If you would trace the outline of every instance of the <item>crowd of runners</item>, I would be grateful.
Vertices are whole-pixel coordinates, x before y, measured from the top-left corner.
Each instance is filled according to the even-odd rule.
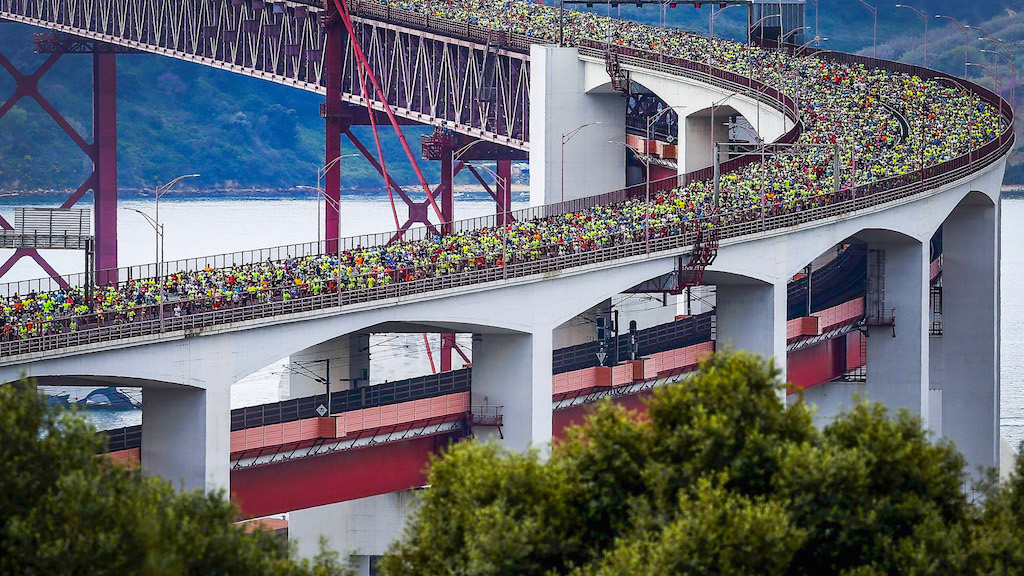
[[[160,280],[144,279],[97,287],[89,299],[82,287],[52,292],[19,294],[0,299],[0,338],[10,340],[156,318],[160,303],[167,318],[221,309],[383,285],[582,252],[640,239],[681,233],[689,226],[721,224],[816,206],[833,200],[835,149],[839,149],[840,183],[844,189],[888,177],[912,175],[919,170],[965,154],[997,137],[1007,128],[997,109],[952,82],[947,84],[914,76],[811,56],[795,57],[782,52],[604,17],[591,12],[566,10],[563,33],[567,44],[588,40],[661,53],[703,63],[751,77],[794,97],[804,126],[798,144],[785,154],[772,156],[721,176],[717,204],[711,181],[697,181],[646,200],[641,198],[566,214],[426,239],[219,269],[208,268],[172,274]],[[392,6],[451,20],[512,31],[554,41],[559,35],[559,10],[524,0],[454,0],[447,2],[390,1]]]

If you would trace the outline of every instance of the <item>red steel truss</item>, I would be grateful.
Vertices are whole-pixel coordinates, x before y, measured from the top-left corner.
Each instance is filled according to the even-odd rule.
[[[23,74],[0,52],[0,65],[16,80],[17,86],[13,94],[0,105],[0,120],[24,98],[33,98],[73,142],[93,161],[93,172],[62,204],[61,208],[72,208],[88,191],[93,190],[94,202],[95,257],[96,282],[102,285],[117,278],[107,278],[110,270],[116,275],[117,263],[117,171],[116,152],[117,134],[116,111],[116,50],[97,43],[91,43],[93,62],[93,131],[91,144],[82,136],[39,91],[39,81],[63,55],[59,45],[49,45],[50,56],[32,74]],[[0,278],[23,258],[28,257],[36,261],[42,269],[62,286],[67,285],[35,249],[18,249],[0,268]],[[89,47],[80,41],[73,53],[87,53]],[[12,229],[10,223],[0,217],[0,227]]]
[[[471,41],[417,30],[416,26],[425,27],[422,17],[380,4],[349,0],[351,26],[356,42],[343,41],[340,47],[341,101],[382,111],[388,101],[395,116],[448,129],[513,148],[528,150],[529,54],[509,48],[506,42],[486,40]],[[306,0],[101,0],[58,2],[49,0],[0,0],[0,18],[68,33],[89,40],[172,57],[280,83],[321,94],[327,93],[327,33],[319,17],[334,3]],[[352,46],[359,46],[385,98],[379,98],[373,86],[362,91],[358,73],[361,67]]]

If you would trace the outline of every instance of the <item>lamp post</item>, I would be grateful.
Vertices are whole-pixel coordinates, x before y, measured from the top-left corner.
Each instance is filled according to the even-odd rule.
[[[950,21],[957,25],[964,35],[964,78],[966,78],[968,74],[968,65],[967,67],[968,59],[969,35],[967,30],[967,26],[963,24],[958,20],[950,16],[936,15],[936,19],[945,19]]]
[[[869,4],[863,0],[856,0],[872,13],[874,21],[873,34],[873,50],[872,57],[877,59],[877,8]]]
[[[929,33],[928,19],[926,15],[918,9],[912,6],[901,4],[896,4],[895,8],[904,8],[912,11],[923,21],[925,34],[924,35],[924,66],[928,67],[928,31]]]
[[[329,200],[334,200],[328,198],[321,184],[326,174],[337,164],[343,159],[356,157],[360,154],[352,153],[338,156],[322,167],[317,169],[317,185],[315,189],[318,193],[317,202],[317,242],[319,243],[321,239],[320,217],[320,197],[325,198],[325,203]],[[337,205],[331,206],[339,212],[338,225],[338,238],[340,239],[341,224],[340,207],[340,199]],[[312,187],[304,186],[299,186],[299,188],[313,189]]]
[[[814,34],[816,40],[819,36],[818,16],[819,10],[818,4],[819,0],[810,0],[814,5],[815,14],[814,29]]]
[[[973,66],[987,71],[992,77],[996,93],[1000,95],[999,97],[1000,105],[999,109],[1000,115],[1000,125],[1003,114],[1003,109],[1002,105],[1003,99],[1001,96],[1002,90],[1002,81],[995,68],[985,65],[976,63],[968,62],[967,66]]]
[[[564,157],[565,145],[576,135],[582,130],[587,127],[594,125],[602,124],[601,120],[584,124],[566,133],[561,134],[561,143],[560,160],[561,164],[560,171],[560,194],[561,202],[564,202]]]
[[[714,4],[712,4],[710,17],[709,20],[709,35],[711,40],[715,39],[714,27],[714,23],[717,18],[723,13],[729,9],[741,5],[737,4],[732,4],[720,9],[716,12],[714,9]]]
[[[198,178],[200,174],[188,174],[175,178],[163,186],[157,186],[155,190],[155,215],[153,224],[158,239],[162,239],[163,235],[163,228],[160,223],[159,208],[160,198],[170,190],[175,185],[182,180],[190,178]],[[164,332],[164,322],[162,274],[163,261],[162,260],[162,244],[161,249],[157,251],[157,263],[156,278],[158,290],[157,299],[160,328],[160,332]]]
[[[123,210],[128,210],[142,216],[156,234],[156,240],[154,244],[154,258],[157,263],[157,269],[160,270],[160,263],[164,256],[164,225],[159,223],[150,215],[136,208],[120,208]],[[157,283],[159,291],[156,296],[157,304],[163,312],[163,303],[160,298],[163,294],[163,287],[160,287],[160,282]],[[161,319],[161,330],[163,330],[163,315],[158,313]]]
[[[796,51],[798,55],[803,56],[798,52],[808,47],[810,44],[815,43],[817,47],[820,43],[820,42],[829,40],[827,39],[829,38],[818,36],[817,35],[812,38],[806,42],[797,47]]]
[[[802,31],[811,29],[811,26],[804,26],[802,27],[796,28],[784,34],[780,35],[780,40],[779,44],[780,50],[783,43],[784,45],[786,38]]]
[[[1010,68],[1010,92],[1011,106],[1016,106],[1015,89],[1017,81],[1017,70],[1012,47],[1007,48],[1002,41],[989,37],[984,37],[979,39],[985,41],[992,43],[995,47],[1007,49],[1011,55],[1009,56],[997,50],[982,50],[982,52],[986,52],[994,54],[1000,57]]]
[[[782,16],[780,12],[780,14],[772,14],[763,16],[757,21],[749,27],[747,37],[748,35],[748,47],[750,43],[749,39],[753,38],[752,37],[752,30],[763,22],[768,19],[774,18],[778,18],[780,23],[780,36],[782,27],[781,24],[782,20]],[[761,43],[763,46],[764,34],[763,25],[761,28]]]
[[[722,106],[728,100],[737,95],[745,93],[745,91],[736,91],[711,104],[711,122],[710,126],[712,146],[712,159],[715,160],[715,164],[717,164],[718,153],[717,148],[717,143],[715,140],[715,113],[718,107]],[[715,197],[715,204],[717,207],[718,199],[718,193],[717,186],[716,184]],[[759,106],[760,100],[757,100],[758,104],[758,117],[759,115]],[[784,117],[784,134],[786,130],[785,125],[785,114]],[[759,123],[759,116],[758,119],[758,128],[760,128]]]

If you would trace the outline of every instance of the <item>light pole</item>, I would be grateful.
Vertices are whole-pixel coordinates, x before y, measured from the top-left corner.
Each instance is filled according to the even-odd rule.
[[[950,21],[957,25],[964,35],[964,78],[966,78],[968,74],[968,65],[967,67],[968,59],[969,35],[967,30],[967,26],[963,24],[953,17],[941,15],[936,15],[936,19],[945,19]]]
[[[560,177],[560,194],[561,202],[564,202],[564,163],[565,157],[564,153],[566,143],[568,142],[584,128],[594,125],[602,124],[601,120],[584,124],[566,133],[561,134],[561,143],[560,160],[561,164]]]
[[[749,27],[747,36],[748,36],[748,46],[750,43],[749,39],[753,38],[752,37],[752,30],[766,20],[772,18],[778,18],[780,23],[780,34],[781,36],[782,22],[782,17],[781,13],[779,14],[772,14],[763,16],[757,21]],[[761,28],[761,43],[763,46],[764,34],[763,25]]]
[[[872,13],[874,21],[873,36],[873,53],[872,57],[877,59],[877,8],[869,4],[863,0],[856,0]]]
[[[329,162],[324,166],[317,169],[317,185],[315,189],[318,193],[317,202],[317,243],[321,242],[320,213],[320,197],[325,198],[325,202],[328,200],[334,200],[328,198],[321,184],[326,174],[330,170],[343,159],[356,157],[360,154],[352,153],[350,154],[340,155]],[[338,204],[331,206],[339,212],[338,223],[338,237],[340,241],[341,226],[340,203],[340,198]],[[311,187],[303,186],[299,186],[299,188],[313,189]]]
[[[928,34],[929,30],[928,19],[926,15],[918,9],[912,6],[901,4],[896,4],[895,8],[904,8],[912,11],[923,21],[925,34],[924,35],[924,66],[928,67]]]
[[[714,3],[711,7],[711,12],[709,22],[709,35],[711,40],[715,39],[714,27],[714,23],[717,18],[723,13],[729,9],[734,7],[741,6],[738,4],[732,4],[720,9],[716,13],[714,9]]]
[[[1002,91],[1002,81],[996,70],[992,67],[985,65],[976,63],[968,62],[967,66],[972,66],[980,68],[988,72],[992,77],[996,93],[999,95],[1000,106],[999,110],[1000,114],[1000,126],[1003,113],[1003,109],[1002,105],[1003,99],[1001,95]]]
[[[158,237],[156,238],[161,239],[161,248],[157,253],[157,263],[156,278],[158,291],[157,296],[158,313],[160,326],[160,332],[164,332],[164,316],[162,274],[163,260],[162,247],[163,227],[160,223],[159,210],[159,206],[160,198],[170,190],[175,185],[182,180],[190,178],[199,178],[200,174],[188,174],[175,178],[163,186],[157,186],[155,192],[155,215],[153,225]]]
[[[123,207],[120,209],[134,212],[142,216],[150,226],[154,229],[155,235],[155,242],[154,246],[155,252],[155,260],[157,268],[156,276],[159,278],[159,274],[160,262],[162,261],[164,252],[164,226],[160,224],[152,217],[139,209]],[[157,281],[158,292],[155,299],[162,312],[162,303],[161,299],[162,293],[161,281]],[[161,319],[161,332],[163,327],[162,316],[158,311],[158,315]]]
[[[815,14],[814,29],[814,35],[816,40],[819,36],[820,31],[818,24],[818,17],[819,9],[818,4],[819,0],[811,0],[814,5]]]
[[[1011,106],[1016,106],[1015,89],[1017,81],[1017,70],[1012,46],[1008,47],[1001,40],[989,37],[984,37],[979,39],[990,43],[994,46],[1005,50],[1009,52],[1009,56],[997,50],[988,51],[982,50],[984,52],[990,52],[1000,57],[1010,67],[1010,90]]]
[[[453,152],[453,160],[459,160],[463,154],[464,154],[471,148],[483,142],[483,140],[475,140]]]
[[[780,34],[778,49],[781,50],[784,43],[786,43],[786,38],[797,33],[808,30],[812,27],[809,26],[805,26],[798,28],[796,28],[784,34]]]
[[[821,37],[816,35],[808,41],[797,47],[797,51],[800,51],[808,47],[811,43],[816,43],[816,46],[820,45],[820,42],[830,40],[826,37]],[[801,56],[803,54],[797,54]]]

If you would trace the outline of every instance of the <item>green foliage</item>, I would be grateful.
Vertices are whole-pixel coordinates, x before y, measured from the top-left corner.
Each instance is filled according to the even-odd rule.
[[[234,524],[237,511],[220,493],[180,493],[165,482],[119,466],[95,454],[103,445],[94,428],[78,415],[49,406],[30,384],[9,384],[0,388],[0,574],[42,575],[57,574],[111,574],[179,575],[188,574],[290,575],[314,574],[320,576],[344,573],[334,558],[324,554],[313,563],[294,561],[287,546],[271,534],[260,531],[250,534]]]
[[[782,386],[775,368],[750,354],[726,352],[705,361],[698,376],[683,384],[655,389],[644,419],[606,402],[597,406],[584,427],[573,429],[545,460],[539,452],[513,455],[493,445],[467,443],[455,446],[431,465],[429,489],[406,532],[381,563],[383,574],[483,574],[603,576],[634,574],[777,574],[781,575],[982,574],[1024,572],[1024,464],[1018,463],[1018,474],[1003,487],[988,486],[977,504],[967,501],[965,462],[950,443],[933,441],[917,419],[904,412],[892,415],[879,405],[861,403],[820,431],[813,425],[810,412],[802,402],[781,403]]]

